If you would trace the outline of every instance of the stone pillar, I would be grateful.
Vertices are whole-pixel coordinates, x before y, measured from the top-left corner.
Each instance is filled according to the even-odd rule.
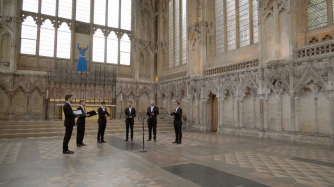
[[[201,101],[200,104],[201,104],[200,108],[201,112],[200,110],[201,131],[207,131],[208,127],[207,129],[207,102],[209,98],[207,97],[201,97],[200,100]]]
[[[300,130],[299,123],[300,125],[300,118],[299,120],[300,116],[300,98],[301,97],[297,96],[295,98],[295,132],[299,132]]]
[[[330,115],[330,146],[333,147],[334,145],[334,90],[330,90],[329,93],[329,97],[330,113],[329,117]]]
[[[259,116],[260,120],[259,118],[260,124],[260,128],[263,133],[265,128],[264,127],[264,98],[263,94],[260,94],[259,97],[259,105],[260,109]]]
[[[238,102],[238,113],[239,117],[238,115],[239,122],[239,126],[238,126],[241,130],[243,127],[243,114],[242,116],[243,108],[243,99],[239,99]]]
[[[223,114],[224,116],[223,105],[224,97],[218,97],[218,132],[221,132],[222,131],[223,123]]]
[[[317,96],[314,96],[314,105],[313,109],[314,117],[314,124],[316,128],[316,133],[319,133],[319,128],[317,122],[317,116],[318,118],[317,111]]]
[[[281,131],[283,130],[282,123],[282,109],[283,111],[282,106],[282,96],[280,93],[277,99],[278,106],[277,107],[277,117],[278,121],[277,119],[278,122],[277,127],[277,131]]]
[[[200,99],[199,98],[195,98],[196,102],[196,106],[197,112],[196,111],[197,116],[195,122],[197,124],[201,123],[200,122]]]

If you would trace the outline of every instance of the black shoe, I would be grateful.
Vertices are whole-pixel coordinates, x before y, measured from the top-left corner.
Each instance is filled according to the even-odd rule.
[[[128,141],[128,139],[124,140],[127,141]]]
[[[174,143],[179,143],[177,141],[173,141],[175,142],[171,142]]]
[[[179,142],[176,144],[181,144],[181,142]]]
[[[146,141],[151,141],[151,139],[149,139]]]
[[[107,143],[107,142],[103,140],[103,141],[100,142],[102,143]]]
[[[81,144],[77,144],[77,147],[82,147],[82,145]]]
[[[63,154],[73,154],[75,152],[68,150],[67,151],[63,151]]]
[[[156,142],[156,139],[154,139],[154,142]]]
[[[133,139],[130,140],[133,141]]]
[[[103,143],[101,141],[97,141],[98,145],[99,144]]]
[[[82,143],[81,146],[88,146],[86,144]]]

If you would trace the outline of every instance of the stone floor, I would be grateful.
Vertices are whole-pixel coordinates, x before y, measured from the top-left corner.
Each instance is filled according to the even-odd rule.
[[[137,133],[133,142],[124,142],[124,134],[111,135],[106,137],[107,144],[97,144],[94,136],[87,136],[84,141],[88,146],[80,148],[75,147],[75,135],[71,139],[70,148],[76,153],[72,155],[62,155],[62,137],[4,140],[0,140],[0,187],[8,186],[12,187],[16,186],[20,187],[27,186],[37,187],[42,186],[128,186],[180,186],[184,187],[199,186],[208,186],[247,187],[266,186],[285,187],[292,186],[296,187],[307,186],[334,186],[334,150],[330,148],[291,144],[285,142],[281,142],[197,132],[183,132],[183,144],[179,145],[172,144],[175,136],[171,133],[159,133],[157,142],[145,142],[146,153],[141,153],[142,145],[142,139],[141,134]]]

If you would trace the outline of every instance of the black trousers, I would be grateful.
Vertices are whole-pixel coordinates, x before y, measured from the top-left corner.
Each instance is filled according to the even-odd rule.
[[[175,134],[176,138],[175,141],[177,142],[181,142],[182,140],[182,124],[175,124],[174,122]]]
[[[157,125],[157,121],[148,121],[149,135],[149,140],[151,140],[152,138],[152,128],[153,130],[153,138],[155,141],[156,139],[156,135]]]
[[[131,131],[131,139],[133,139],[133,135],[134,121],[133,119],[127,119],[126,122],[126,138],[128,141],[129,135],[129,127]]]
[[[104,141],[104,135],[106,127],[106,123],[99,123],[98,133],[97,138],[98,141]]]
[[[65,126],[65,133],[63,143],[63,151],[68,151],[68,145],[72,135],[73,127],[74,126]]]
[[[85,131],[85,125],[78,125],[77,128],[77,138],[76,143],[80,145],[84,143],[83,142]]]

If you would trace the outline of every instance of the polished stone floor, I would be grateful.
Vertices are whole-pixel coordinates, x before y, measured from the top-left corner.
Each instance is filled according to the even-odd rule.
[[[87,136],[84,141],[88,146],[80,148],[75,147],[75,134],[70,142],[70,149],[74,151],[74,155],[62,155],[62,137],[21,139],[9,140],[0,140],[0,187],[8,186],[12,187],[16,186],[20,187],[29,186],[35,187],[44,186],[125,186],[176,186],[189,187],[193,186],[260,187],[265,186],[286,187],[291,186],[295,187],[308,186],[334,186],[334,150],[331,148],[292,144],[284,142],[261,140],[250,138],[195,132],[183,132],[183,144],[179,145],[173,144],[174,137],[173,133],[159,133],[157,142],[145,142],[146,153],[141,153],[142,147],[142,137],[140,133],[135,134],[134,142],[124,142],[124,134],[110,135],[106,137],[107,144],[97,144],[94,136]]]

